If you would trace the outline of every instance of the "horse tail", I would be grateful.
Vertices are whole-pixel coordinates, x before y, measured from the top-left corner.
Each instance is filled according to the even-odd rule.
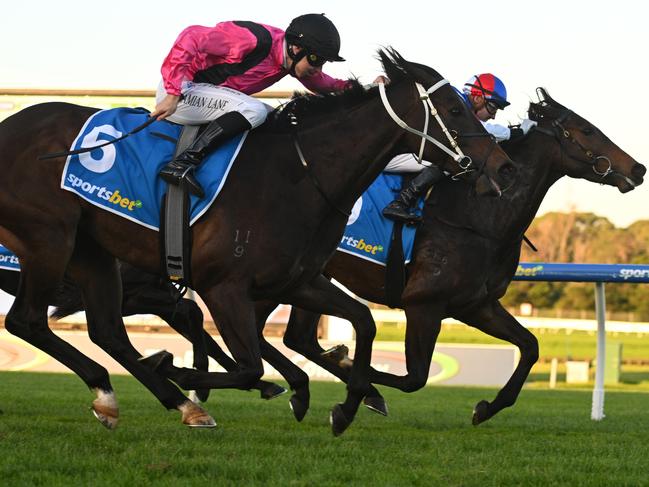
[[[64,282],[57,292],[57,294],[53,304],[54,308],[50,315],[51,318],[58,320],[84,309],[82,297],[80,289],[76,286],[68,282]]]

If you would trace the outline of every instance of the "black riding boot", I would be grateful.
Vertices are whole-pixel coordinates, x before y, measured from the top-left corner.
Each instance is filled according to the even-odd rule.
[[[412,179],[406,188],[404,188],[396,199],[383,209],[382,214],[387,218],[397,221],[401,221],[409,223],[419,222],[422,218],[417,214],[410,211],[411,207],[416,203],[417,199],[435,183],[444,177],[444,173],[435,165],[431,165],[422,170],[417,176]]]
[[[159,173],[162,179],[170,184],[179,185],[184,181],[188,188],[189,192],[195,194],[201,198],[204,196],[204,191],[196,179],[194,173],[195,168],[201,163],[205,156],[225,141],[242,132],[251,128],[251,125],[245,117],[238,112],[228,112],[209,123],[202,133],[187,149],[166,165]]]

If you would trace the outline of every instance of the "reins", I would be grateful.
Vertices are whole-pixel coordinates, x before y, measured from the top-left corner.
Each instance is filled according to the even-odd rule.
[[[316,189],[326,202],[339,213],[348,218],[351,214],[351,211],[347,211],[342,209],[334,202],[329,198],[319,183],[317,178],[311,169],[304,156],[297,137],[297,129],[293,133],[293,137],[294,145],[301,163]]]
[[[386,111],[395,122],[401,128],[420,137],[421,141],[419,153],[417,160],[421,165],[426,142],[430,142],[453,158],[458,164],[462,170],[460,173],[453,175],[454,178],[462,174],[472,171],[473,160],[463,153],[456,140],[444,123],[431,100],[430,95],[449,82],[445,79],[441,79],[427,90],[419,83],[415,83],[425,112],[425,118],[423,131],[412,128],[396,114],[389,102],[383,81],[379,83],[379,89],[381,100]],[[349,217],[351,212],[342,209],[326,194],[306,159],[299,143],[297,131],[298,121],[294,113],[289,112],[290,123],[293,129],[293,142],[300,161],[318,192],[329,205],[344,216]],[[430,116],[434,117],[449,142],[452,150],[427,133],[429,124]]]
[[[593,172],[602,179],[610,175],[618,176],[625,180],[630,186],[635,187],[636,185],[630,178],[612,169],[612,165],[611,161],[607,156],[597,155],[576,139],[564,125],[565,121],[573,112],[562,107],[564,112],[557,118],[550,122],[552,129],[545,128],[538,125],[532,129],[545,135],[550,136],[556,139],[559,145],[561,152],[561,158],[566,151],[562,140],[568,140],[577,146],[589,160],[583,160],[577,157],[567,155],[577,161],[584,164],[590,165]],[[536,90],[541,102],[537,105],[541,108],[548,106],[552,107],[545,99],[544,90],[540,88]],[[597,163],[600,159],[607,162],[607,168],[603,171],[598,170]],[[543,118],[544,116],[541,112],[539,117]]]

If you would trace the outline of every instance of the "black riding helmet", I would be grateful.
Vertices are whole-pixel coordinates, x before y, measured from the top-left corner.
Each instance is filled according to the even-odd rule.
[[[345,61],[345,59],[339,56],[340,42],[340,37],[338,31],[333,23],[323,14],[305,14],[293,19],[286,30],[285,35],[287,43],[293,45],[304,48],[307,53],[321,57],[327,61]]]

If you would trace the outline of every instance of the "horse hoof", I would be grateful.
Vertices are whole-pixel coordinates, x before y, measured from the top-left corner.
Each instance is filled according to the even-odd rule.
[[[342,404],[336,404],[331,411],[330,416],[330,422],[334,436],[338,437],[348,428],[351,423],[346,416],[342,408]]]
[[[178,407],[178,408],[182,413],[182,423],[192,428],[212,428],[216,427],[216,421],[201,407],[189,400]]]
[[[91,410],[94,415],[99,421],[103,426],[110,430],[115,430],[118,424],[119,409],[110,407],[100,404],[95,400],[92,405]]]
[[[297,421],[301,422],[305,416],[309,408],[308,404],[306,404],[299,398],[294,394],[289,401],[289,405]]]
[[[482,400],[474,407],[472,419],[472,425],[476,426],[485,421],[490,417],[488,412],[489,402],[484,400]]]
[[[322,357],[337,363],[339,361],[343,358],[348,355],[349,350],[347,346],[343,344],[338,345],[334,346],[329,349],[322,352],[321,355]]]
[[[266,400],[270,400],[275,398],[286,393],[287,389],[277,384],[273,383],[269,383],[269,384],[265,386],[260,389],[260,397]]]
[[[161,368],[166,368],[173,365],[173,355],[165,350],[161,350],[147,357],[140,357],[138,361],[151,369],[155,371]]]
[[[347,346],[343,344],[339,344],[321,353],[321,356],[326,359],[343,368],[350,369],[353,365],[353,361],[348,357],[349,350]]]
[[[366,396],[363,401],[366,407],[370,410],[384,416],[388,416],[388,409],[387,404],[382,396],[376,396],[372,397]]]

